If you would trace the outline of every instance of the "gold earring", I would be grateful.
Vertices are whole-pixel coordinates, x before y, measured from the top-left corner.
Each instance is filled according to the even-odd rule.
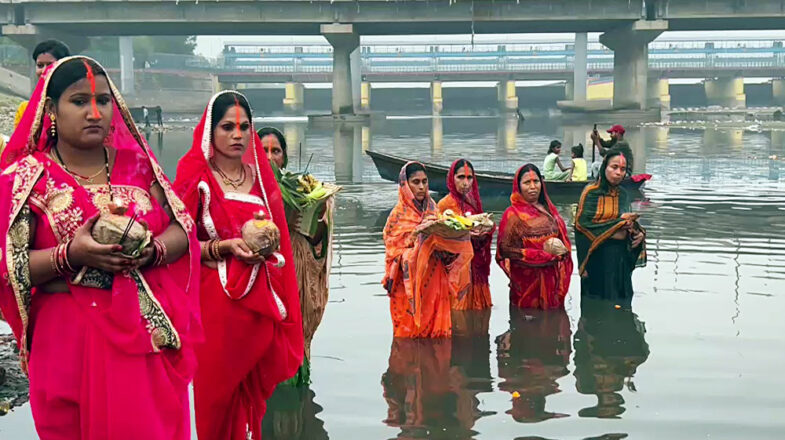
[[[56,125],[56,119],[54,114],[50,112],[49,116],[51,123],[49,130],[50,137],[54,138],[57,134]]]

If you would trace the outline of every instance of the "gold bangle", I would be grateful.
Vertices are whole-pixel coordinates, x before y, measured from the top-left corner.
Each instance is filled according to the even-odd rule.
[[[213,242],[212,248],[213,252],[213,257],[215,261],[219,261],[223,260],[223,259],[220,252],[220,240],[216,238]]]

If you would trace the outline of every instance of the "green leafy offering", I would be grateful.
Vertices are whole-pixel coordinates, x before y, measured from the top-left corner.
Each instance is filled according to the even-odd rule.
[[[316,179],[313,175],[306,173],[297,173],[280,169],[273,165],[273,170],[280,187],[284,203],[291,208],[301,212],[307,208],[316,204],[339,192],[342,188],[338,186],[330,184],[324,184]]]

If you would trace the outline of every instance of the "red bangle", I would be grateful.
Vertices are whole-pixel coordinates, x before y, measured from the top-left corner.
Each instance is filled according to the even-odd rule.
[[[68,274],[75,272],[68,259],[67,253],[71,241],[59,244],[53,248],[50,257],[50,261],[53,271],[57,274],[64,277]]]
[[[153,239],[154,255],[154,259],[153,266],[162,266],[166,264],[167,258],[167,249],[165,244],[159,239]]]

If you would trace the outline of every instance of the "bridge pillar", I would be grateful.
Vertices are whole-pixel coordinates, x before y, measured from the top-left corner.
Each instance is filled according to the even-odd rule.
[[[286,113],[295,114],[303,113],[304,108],[304,87],[302,83],[288,82],[285,86],[285,97],[283,100],[284,109]]]
[[[212,91],[214,95],[224,90],[229,90],[235,88],[233,84],[224,83],[220,82],[218,75],[214,74],[211,74],[210,78]]]
[[[785,106],[785,79],[781,78],[777,78],[772,80],[772,85],[773,101],[774,105],[781,106]]]
[[[443,107],[442,82],[437,80],[431,83],[430,93],[432,102],[432,113],[435,115],[439,115],[442,113]]]
[[[133,95],[135,92],[135,83],[133,57],[133,41],[131,36],[122,36],[118,38],[119,42],[119,47],[121,78],[120,84],[121,86],[121,92],[125,95]]]
[[[664,20],[641,20],[605,33],[600,36],[600,42],[614,52],[614,79],[613,108],[618,109],[629,109],[644,110],[647,106],[646,94],[648,83],[648,43],[652,41],[668,28],[668,22]]]
[[[666,78],[648,78],[647,95],[647,103],[649,108],[656,108],[658,107],[663,110],[670,110],[670,102],[671,98],[669,92],[669,80]]]
[[[587,66],[588,40],[588,33],[575,33],[574,51],[575,55],[574,60],[574,68],[572,92],[570,97],[575,103],[580,104],[585,103],[587,95],[587,81],[588,77]]]
[[[708,79],[704,82],[704,86],[708,105],[713,106],[718,106],[730,108],[746,108],[746,96],[744,90],[744,82],[742,77],[725,77],[719,78]]]
[[[333,77],[332,100],[332,111],[333,115],[355,114],[353,92],[353,75],[359,76],[361,72],[352,72],[352,54],[359,46],[360,40],[359,35],[355,33],[351,24],[322,24],[321,33],[333,47]]]
[[[371,104],[371,82],[362,82],[361,86],[360,99],[360,110],[363,112],[370,112]]]
[[[507,81],[501,81],[497,87],[497,93],[500,111],[507,113],[515,113],[518,109],[518,100],[516,86],[516,82],[509,80]]]

